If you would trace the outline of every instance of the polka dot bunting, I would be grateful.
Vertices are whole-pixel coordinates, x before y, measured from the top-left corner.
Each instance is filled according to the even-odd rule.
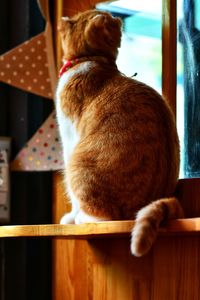
[[[46,98],[53,99],[57,81],[55,62],[53,50],[52,33],[48,10],[48,4],[45,3],[45,7],[41,8],[47,21],[45,31],[29,40],[26,41],[17,47],[7,52],[0,56],[0,81],[11,85],[18,88]],[[53,112],[25,146],[18,154],[11,164],[11,169],[18,171],[45,171],[63,169],[62,152],[55,119],[55,112]],[[41,1],[41,4],[40,9],[43,5]]]
[[[15,48],[0,56],[0,81],[11,85],[26,91],[28,91],[41,96],[47,98],[53,99],[56,82],[56,71],[54,62],[52,42],[51,39],[51,30],[49,26],[47,26],[45,31]],[[48,49],[48,51],[44,51]]]
[[[16,158],[11,163],[11,169],[15,171],[43,171],[58,170],[63,169],[64,166],[62,156],[62,151],[58,133],[57,129],[55,113],[54,111],[47,119],[25,146],[18,154]]]

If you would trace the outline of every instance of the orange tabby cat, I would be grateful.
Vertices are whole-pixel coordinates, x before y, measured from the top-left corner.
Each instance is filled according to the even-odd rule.
[[[61,70],[57,91],[56,109],[58,122],[63,148],[64,159],[66,167],[64,172],[67,191],[72,204],[72,211],[61,218],[61,224],[91,222],[106,220],[123,220],[136,218],[136,222],[132,232],[131,251],[135,256],[141,256],[149,250],[155,238],[160,223],[165,219],[178,218],[184,216],[178,200],[173,195],[179,171],[179,144],[173,115],[166,101],[155,90],[140,82],[127,77],[120,73],[115,62],[121,38],[121,21],[105,12],[93,10],[76,15],[72,18],[62,18],[59,28],[61,36],[65,64]]]

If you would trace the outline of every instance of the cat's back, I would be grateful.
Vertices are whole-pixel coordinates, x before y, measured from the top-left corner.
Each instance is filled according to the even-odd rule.
[[[162,130],[167,131],[173,136],[175,128],[174,117],[172,112],[167,102],[159,93],[149,86],[137,80],[130,78],[111,68],[104,68],[100,67],[95,69],[91,72],[90,76],[86,77],[86,81],[83,85],[83,89],[85,88],[88,103],[85,106],[85,111],[90,111],[90,115],[94,114],[94,121],[102,121],[102,119],[107,119],[109,126],[115,118],[117,118],[116,131],[120,125],[127,123],[130,129],[134,127],[135,129],[142,130],[147,127],[152,129],[155,134]],[[141,138],[146,133],[141,134]],[[160,137],[162,141],[162,134]]]
[[[149,195],[147,197],[152,199],[161,195],[168,195],[172,193],[177,179],[179,167],[179,145],[173,115],[166,101],[154,90],[150,87],[138,81],[127,77],[117,71],[110,71],[100,67],[95,69],[86,80],[87,100],[88,102],[80,119],[79,128],[83,135],[79,154],[84,152],[84,162],[91,162],[101,175],[102,171],[105,177],[116,189],[120,186],[125,188],[130,187],[129,195],[134,193],[134,187],[143,186],[143,192]],[[94,76],[96,85],[88,80]],[[91,160],[89,154],[92,153]],[[147,196],[143,195],[143,199]]]

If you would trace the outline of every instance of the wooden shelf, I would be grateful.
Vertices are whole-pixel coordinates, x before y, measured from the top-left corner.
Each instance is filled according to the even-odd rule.
[[[100,237],[129,236],[134,225],[134,221],[111,221],[107,222],[103,222],[86,224],[78,225],[61,225],[57,224],[47,225],[28,225],[6,226],[0,226],[0,238],[11,237],[42,237],[46,236],[57,237],[62,237],[70,239],[88,239]],[[192,219],[183,219],[170,221],[165,227],[160,228],[159,234],[164,235],[173,234],[189,234],[200,233],[200,218],[194,218]]]

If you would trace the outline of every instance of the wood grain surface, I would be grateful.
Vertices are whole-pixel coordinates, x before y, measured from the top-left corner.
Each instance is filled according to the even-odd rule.
[[[163,95],[169,103],[175,115],[176,115],[176,78],[177,74],[176,57],[177,49],[176,51],[177,43],[177,10],[176,8],[177,4],[177,0],[163,0],[162,3],[162,93]]]
[[[124,236],[129,237],[132,229],[134,225],[134,221],[105,221],[107,222],[92,223],[77,225],[73,224],[65,225],[56,224],[38,225],[30,225],[4,226],[0,226],[0,238],[11,237],[42,237],[46,236],[59,237],[64,237],[70,239],[89,239],[94,238],[117,237]],[[159,235],[166,235],[173,234],[177,235],[182,234],[200,234],[200,218],[193,218],[191,219],[187,219],[173,220],[169,222],[164,226],[159,229]]]
[[[74,240],[58,239],[54,250],[56,255],[61,257],[54,266],[54,277],[53,300],[61,300],[65,299],[74,300],[193,300],[200,300],[199,282],[200,268],[200,236],[190,236],[181,236],[159,237],[150,252],[145,256],[141,258],[133,257],[130,253],[130,242],[128,238],[97,239],[93,239],[89,241],[83,240]]]

